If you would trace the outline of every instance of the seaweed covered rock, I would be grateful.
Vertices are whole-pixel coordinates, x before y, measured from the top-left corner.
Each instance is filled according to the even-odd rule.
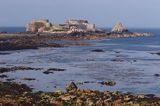
[[[104,81],[100,82],[100,84],[109,86],[113,86],[116,85],[116,82],[112,81]]]
[[[19,95],[25,92],[31,92],[32,90],[32,89],[23,84],[20,85],[20,84],[5,82],[0,82],[0,96],[9,95]]]

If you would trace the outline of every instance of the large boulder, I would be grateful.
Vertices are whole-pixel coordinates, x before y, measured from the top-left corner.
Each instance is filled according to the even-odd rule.
[[[67,92],[72,91],[74,91],[78,89],[77,85],[73,82],[69,83],[71,84],[65,86]]]
[[[128,32],[128,31],[124,25],[120,22],[118,23],[113,27],[112,32],[115,33],[119,33]]]

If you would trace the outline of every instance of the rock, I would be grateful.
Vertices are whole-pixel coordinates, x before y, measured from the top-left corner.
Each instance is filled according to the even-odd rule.
[[[53,68],[51,68],[46,71],[65,71],[66,69]]]
[[[112,59],[111,61],[119,62],[123,62],[125,60],[120,59],[116,58],[118,59]]]
[[[0,73],[2,73],[10,71],[10,69],[4,68],[0,68]]]
[[[8,55],[12,53],[7,53],[3,52],[1,53],[0,51],[0,55]]]
[[[25,80],[32,81],[37,79],[34,78],[21,78],[21,80]]]
[[[104,81],[100,82],[100,84],[109,86],[113,86],[116,85],[116,82],[112,81]]]
[[[64,95],[59,97],[61,98],[61,99],[65,101],[67,101],[72,100],[76,98],[76,96],[70,95]]]
[[[42,72],[45,74],[53,74],[53,72],[47,71]]]
[[[10,79],[5,79],[9,82],[14,80],[16,79],[12,78]]]
[[[139,100],[140,99],[144,99],[146,97],[143,95],[138,95]]]
[[[93,59],[86,59],[86,61],[96,61]]]
[[[74,82],[71,82],[69,85],[65,86],[67,92],[70,91],[75,90],[79,89],[78,88]]]
[[[156,52],[158,53],[152,53],[150,54],[155,54],[160,56],[160,52]]]
[[[104,105],[104,101],[102,99],[98,99],[100,100],[96,101],[96,106],[103,106]]]
[[[108,100],[104,100],[104,106],[112,106],[112,103],[109,101]]]
[[[79,85],[83,85],[85,83],[81,82],[78,82],[75,84]]]
[[[113,102],[113,106],[125,106],[123,105],[121,100],[115,100],[117,101]]]
[[[104,52],[104,50],[100,49],[96,49],[92,50],[92,52]]]
[[[94,106],[94,101],[92,99],[88,98],[87,97],[87,101],[85,102],[87,102],[87,106]]]
[[[0,69],[0,73],[11,72],[11,71],[24,70],[41,70],[41,68],[33,68],[25,66],[15,66],[13,67],[1,67]]]
[[[125,95],[124,97],[124,101],[131,101],[132,99],[130,95]]]
[[[0,78],[7,78],[9,76],[5,75],[0,75]]]
[[[97,83],[94,81],[84,81],[84,83]]]
[[[52,68],[48,69],[49,70],[42,72],[45,74],[53,74],[54,72],[52,71],[65,71],[66,69],[53,68]]]
[[[43,20],[34,20],[28,23],[27,25],[26,32],[43,32],[45,28],[51,27],[49,26],[50,24],[49,20],[45,19],[41,19]]]
[[[120,22],[118,23],[113,27],[112,32],[113,33],[119,33],[128,32],[128,30],[124,27],[126,26],[122,26],[124,25]]]
[[[145,96],[149,98],[154,98],[156,96],[153,94],[146,94]]]
[[[84,101],[80,99],[77,99],[77,101],[76,106],[84,106]]]
[[[155,77],[160,77],[160,74],[154,74]]]
[[[76,89],[78,90],[71,92],[58,91],[56,92],[40,92],[42,91],[36,92],[32,92],[32,89],[29,88],[25,85],[21,85],[13,83],[4,82],[0,82],[0,105],[8,106],[10,104],[18,106],[20,105],[21,106],[25,105],[26,106],[31,106],[29,105],[37,106],[41,105],[50,106],[54,105],[55,106],[160,106],[160,101],[159,97],[154,97],[154,95],[150,94],[143,96],[145,95],[133,95],[130,93],[121,93],[116,91],[114,92],[106,91],[104,92],[100,91],[92,90],[86,89],[88,90],[81,89],[77,89],[77,88],[75,84],[73,82],[69,85],[67,85],[73,88],[70,90]]]

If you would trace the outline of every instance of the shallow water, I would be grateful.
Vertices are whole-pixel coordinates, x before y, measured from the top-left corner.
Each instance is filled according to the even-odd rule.
[[[108,90],[114,91],[116,90],[124,92],[141,93],[146,94],[150,93],[158,95],[160,94],[160,77],[155,77],[154,74],[160,74],[160,56],[156,54],[150,54],[153,53],[160,52],[159,34],[156,32],[157,37],[152,37],[146,38],[142,37],[138,38],[130,38],[107,40],[102,40],[86,41],[93,44],[89,46],[76,46],[60,48],[42,48],[35,50],[22,50],[14,51],[0,52],[0,67],[23,66],[28,66],[36,68],[43,68],[43,70],[34,71],[34,70],[21,71],[21,70],[14,72],[2,73],[9,76],[9,78],[14,78],[13,82],[23,83],[33,88],[34,91],[47,91],[64,90],[64,86],[72,81],[79,82],[91,81],[98,82],[105,80],[112,80],[117,82],[116,86],[111,87],[107,86],[103,86],[97,83],[93,83],[78,85],[81,88],[88,89],[103,90],[101,91]],[[66,71],[60,72],[55,72],[52,74],[44,74],[43,72],[50,68],[59,68],[66,69]],[[35,78],[35,81],[25,81],[20,79],[23,78]],[[95,49],[103,49],[105,52],[91,52]]]

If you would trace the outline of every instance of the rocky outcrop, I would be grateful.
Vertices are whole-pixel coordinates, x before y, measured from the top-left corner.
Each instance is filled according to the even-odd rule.
[[[77,90],[78,89],[77,85],[73,82],[69,83],[71,84],[65,86],[67,92],[74,90]]]
[[[49,30],[52,25],[48,20],[43,19],[41,20],[35,20],[28,23],[27,26],[26,31],[29,32],[43,32],[45,30]]]
[[[42,19],[44,20],[35,20],[28,23],[27,26],[26,31],[29,32],[40,32],[55,33],[60,32],[62,33],[66,32],[70,33],[79,32],[95,32],[96,29],[95,24],[88,23],[88,21],[86,20],[67,20],[66,23],[62,24],[53,24],[48,21],[50,20],[46,20]]]
[[[120,22],[118,23],[113,27],[112,32],[113,33],[119,33],[128,32],[128,31],[124,25]]]

